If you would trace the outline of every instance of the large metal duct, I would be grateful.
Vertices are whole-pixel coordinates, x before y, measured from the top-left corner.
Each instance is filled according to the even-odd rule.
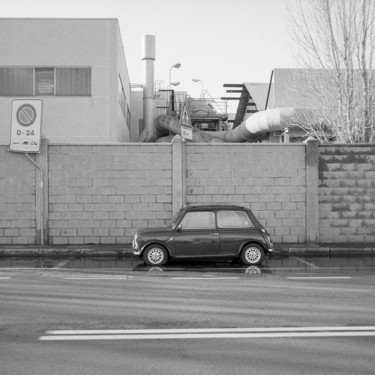
[[[155,131],[156,129],[156,138],[158,142],[170,142],[173,137],[175,135],[181,135],[181,128],[180,123],[178,119],[169,115],[164,114],[157,117],[155,124],[156,124]],[[194,128],[193,129],[193,137],[192,141],[195,142],[209,143],[214,142],[221,142],[223,141],[213,136],[207,132]],[[170,137],[170,133],[175,134]]]
[[[307,113],[304,109],[286,108],[276,108],[258,112],[254,114],[236,128],[232,130],[220,132],[207,132],[197,129],[193,129],[193,142],[231,142],[235,143],[246,142],[256,142],[259,138],[259,134],[276,131],[282,131],[287,127],[295,124],[297,119],[306,118]],[[166,141],[170,138],[165,138],[171,132],[175,134],[181,134],[179,120],[167,115],[161,115],[156,120],[156,137],[161,141]]]

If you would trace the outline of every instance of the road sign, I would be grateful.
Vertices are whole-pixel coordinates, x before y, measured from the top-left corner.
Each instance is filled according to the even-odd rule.
[[[181,113],[180,118],[181,132],[181,136],[186,139],[192,140],[193,138],[193,134],[192,125],[188,109],[188,106],[186,102],[184,102]]]
[[[192,128],[186,128],[188,127],[181,126],[181,136],[186,139],[192,140],[193,139],[193,135]]]
[[[13,100],[12,105],[11,135],[9,149],[16,152],[35,153],[40,152],[41,132],[42,102],[41,100]]]

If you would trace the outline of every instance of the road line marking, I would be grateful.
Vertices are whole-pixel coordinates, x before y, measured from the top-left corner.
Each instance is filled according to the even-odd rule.
[[[0,277],[0,280],[6,280],[11,279],[11,277]]]
[[[66,260],[63,260],[57,264],[57,265],[52,268],[53,269],[59,269],[63,267],[70,262],[70,259]]]
[[[200,277],[171,277],[171,279],[178,280],[237,280],[240,278],[238,277],[211,277],[204,276]]]
[[[89,280],[91,281],[96,280],[100,281],[105,280],[126,280],[135,278],[135,276],[91,276],[93,277],[87,276],[88,277],[80,276],[73,276],[69,277],[64,277],[64,280]]]
[[[321,279],[325,280],[330,279],[352,279],[352,277],[350,276],[296,276],[294,277],[288,277],[288,279],[295,280],[317,280]]]
[[[99,340],[103,341],[112,340],[154,340],[199,339],[220,339],[229,338],[233,339],[258,338],[306,338],[337,337],[366,337],[375,336],[375,332],[318,332],[296,333],[286,332],[288,333],[266,333],[222,334],[185,334],[145,335],[95,335],[73,336],[42,336],[38,339],[41,341],[82,341]]]
[[[296,256],[292,256],[291,258],[297,260],[297,261],[302,263],[310,267],[310,268],[317,269],[320,267],[316,265],[301,258]]]
[[[244,332],[248,329],[242,329],[242,332],[236,332],[236,329],[227,332],[217,329],[210,332],[210,330],[204,330],[199,331],[192,329],[188,333],[183,330],[177,330],[173,333],[170,332],[174,330],[123,330],[122,332],[131,332],[131,334],[77,334],[77,332],[106,332],[101,330],[75,331],[64,331],[67,332],[74,332],[74,334],[48,335],[39,337],[39,341],[77,341],[100,340],[163,340],[167,339],[171,340],[180,339],[217,339],[230,338],[235,339],[254,338],[311,338],[334,337],[364,337],[375,336],[375,327],[300,327],[296,328],[275,328],[273,332],[269,332],[267,328],[258,328],[264,332],[257,332],[255,328],[248,332]],[[65,332],[63,331],[50,331],[53,332]],[[153,331],[154,333],[144,333]],[[140,331],[145,332],[139,334]],[[120,330],[115,332],[121,332]],[[162,331],[162,333],[157,332]]]
[[[261,333],[270,332],[274,333],[277,332],[318,332],[363,331],[375,331],[375,326],[332,326],[324,327],[318,326],[316,327],[275,327],[253,328],[199,328],[171,329],[130,329],[86,330],[55,330],[47,331],[46,334],[51,335],[96,335],[129,334],[166,334],[204,333]]]

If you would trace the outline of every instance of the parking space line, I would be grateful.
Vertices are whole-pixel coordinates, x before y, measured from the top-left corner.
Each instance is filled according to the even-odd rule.
[[[63,260],[57,264],[57,265],[52,268],[53,269],[59,269],[63,267],[70,262],[70,259],[66,259],[68,260]]]
[[[352,279],[352,277],[350,276],[295,276],[293,277],[291,276],[287,278],[289,279],[300,280],[314,280],[325,279],[323,280],[332,279]]]
[[[310,268],[316,269],[320,267],[318,266],[317,265],[307,261],[306,260],[296,256],[292,256],[291,258],[297,260],[297,261],[306,265]]]
[[[203,276],[199,277],[171,277],[171,279],[178,280],[237,280],[241,278],[237,277],[214,277]]]
[[[88,280],[92,281],[99,280],[97,281],[108,280],[126,280],[135,278],[135,276],[67,276],[69,277],[64,277],[64,280]]]

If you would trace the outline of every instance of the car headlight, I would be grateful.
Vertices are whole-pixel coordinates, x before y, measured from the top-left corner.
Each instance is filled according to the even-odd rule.
[[[133,238],[132,245],[134,249],[138,249],[138,233],[136,233]]]

